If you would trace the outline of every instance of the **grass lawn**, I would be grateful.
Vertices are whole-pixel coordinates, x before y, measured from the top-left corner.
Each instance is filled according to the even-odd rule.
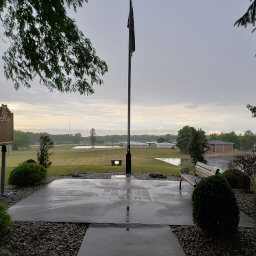
[[[125,161],[126,149],[93,149],[71,150],[72,146],[67,146],[63,147],[54,147],[53,154],[51,157],[52,165],[48,170],[48,177],[52,177],[62,175],[78,172],[125,172]],[[180,168],[155,159],[155,158],[180,157],[187,157],[180,154],[179,150],[169,149],[131,149],[132,159],[132,171],[135,173],[140,173],[160,172],[164,174],[179,175],[180,171]],[[10,171],[19,164],[26,160],[31,158],[35,160],[37,158],[36,154],[37,150],[33,147],[32,149],[23,151],[11,152],[7,155],[7,164],[6,180],[7,182]],[[111,166],[111,159],[119,159],[123,160],[123,165],[120,167],[115,167]]]
[[[51,177],[79,172],[125,172],[125,161],[126,149],[87,149],[71,150],[72,146],[57,146],[52,151],[53,153],[51,157],[52,165],[48,170],[48,177]],[[144,173],[159,172],[163,174],[169,174],[178,176],[180,172],[180,168],[175,166],[155,159],[156,158],[188,158],[188,156],[180,153],[178,149],[147,148],[147,149],[131,149],[132,159],[132,172],[137,173]],[[7,165],[6,181],[11,170],[19,164],[24,161],[31,158],[36,160],[37,156],[36,156],[38,148],[34,147],[28,150],[7,153]],[[123,165],[120,167],[115,167],[111,166],[111,159],[119,159],[123,160]],[[209,154],[212,156],[217,156],[217,154]]]

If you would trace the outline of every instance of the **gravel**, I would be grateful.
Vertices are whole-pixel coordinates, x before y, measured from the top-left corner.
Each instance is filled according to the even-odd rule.
[[[2,236],[0,240],[0,248],[5,249],[18,256],[31,255],[43,256],[66,255],[70,256],[77,255],[86,232],[87,225],[83,224],[65,223],[54,223],[32,222],[14,222],[10,229],[8,233]]]
[[[232,239],[226,240],[215,240],[210,237],[206,236],[200,229],[195,226],[171,226],[172,230],[177,237],[186,255],[187,256],[256,256],[256,228],[240,228],[237,236]]]
[[[251,217],[255,219],[256,221],[256,209],[254,201],[254,194],[252,193],[247,193],[244,191],[240,189],[235,189],[237,190],[234,190],[237,201],[238,204],[240,209]]]
[[[46,186],[46,185],[51,182],[56,178],[50,178],[48,179],[47,179],[42,183],[40,185],[25,187],[21,188],[17,188],[13,186],[7,185],[5,188],[5,192],[10,192],[14,193],[10,196],[8,196],[4,197],[0,196],[0,202],[6,204],[8,208],[19,201],[23,199],[29,195],[33,193],[39,189]]]

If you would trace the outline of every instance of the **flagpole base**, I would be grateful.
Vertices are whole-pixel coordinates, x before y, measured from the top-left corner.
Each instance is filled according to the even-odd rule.
[[[126,157],[126,174],[129,175],[131,174],[131,153],[129,152],[127,152]]]

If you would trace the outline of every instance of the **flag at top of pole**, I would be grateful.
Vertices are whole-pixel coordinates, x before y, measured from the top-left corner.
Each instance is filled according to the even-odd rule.
[[[129,14],[127,27],[129,30],[129,46],[130,54],[132,55],[135,50],[135,33],[134,20],[134,16],[133,9],[132,0],[130,0],[130,12]]]

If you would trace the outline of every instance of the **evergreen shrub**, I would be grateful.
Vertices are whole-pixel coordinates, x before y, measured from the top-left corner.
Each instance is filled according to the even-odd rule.
[[[46,168],[36,163],[22,163],[11,171],[9,178],[9,184],[14,185],[20,187],[28,186],[32,186],[38,184],[44,180],[46,178],[47,172]]]
[[[250,190],[250,178],[249,176],[245,174],[241,171],[237,169],[228,169],[223,173],[221,174],[227,181],[232,188],[236,189],[240,188],[245,190],[248,191]]]
[[[24,162],[25,163],[38,163],[36,161],[32,159],[29,159]]]
[[[8,231],[8,230],[11,225],[11,218],[9,214],[8,216],[6,209],[6,205],[2,203],[0,203],[0,233],[4,233]]]
[[[193,220],[204,232],[214,236],[222,236],[235,234],[238,228],[239,218],[239,209],[236,200],[235,196],[231,188],[225,179],[220,175],[216,175],[210,177],[204,178],[199,182],[193,192],[192,198],[193,208]]]

